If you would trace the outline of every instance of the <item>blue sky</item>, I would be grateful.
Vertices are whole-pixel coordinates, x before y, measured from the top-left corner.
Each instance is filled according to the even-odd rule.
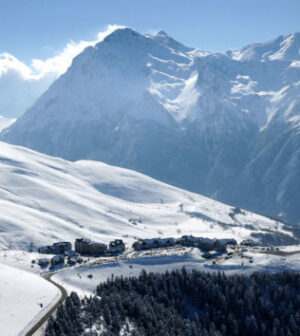
[[[33,58],[39,58],[44,59],[53,56],[64,48],[68,41],[91,40],[95,39],[99,31],[103,31],[108,24],[116,24],[129,26],[143,33],[156,31],[162,29],[175,38],[187,45],[210,51],[223,51],[240,48],[248,43],[263,41],[300,30],[300,0],[211,0],[207,1],[195,0],[108,0],[0,0],[0,52],[8,52],[24,62],[28,63]]]
[[[250,43],[267,41],[279,36],[300,31],[300,0],[110,0],[0,0],[0,115],[9,118],[21,115],[49,86],[53,81],[67,70],[75,56],[88,46],[97,43],[119,26],[128,26],[142,33],[153,33],[163,30],[179,41],[189,46],[205,50],[223,52],[229,49],[238,49]]]

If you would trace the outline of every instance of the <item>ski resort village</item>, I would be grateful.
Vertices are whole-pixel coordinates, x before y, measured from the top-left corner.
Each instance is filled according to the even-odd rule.
[[[0,5],[0,175],[0,336],[300,336],[300,16],[300,0],[188,1],[121,1],[37,0],[9,1],[1,0]]]
[[[192,248],[198,248],[202,258],[208,259],[212,259],[212,265],[221,265],[223,262],[236,256],[241,257],[241,266],[244,266],[245,261],[254,262],[254,257],[249,255],[245,252],[253,252],[277,255],[285,255],[285,252],[280,250],[279,247],[269,246],[262,246],[260,242],[249,239],[243,241],[238,245],[235,239],[214,239],[190,236],[183,236],[179,238],[165,238],[139,239],[126,248],[122,239],[117,239],[111,242],[107,245],[103,243],[93,242],[89,239],[83,238],[76,238],[73,251],[71,242],[57,242],[51,245],[39,247],[38,250],[39,254],[54,255],[50,258],[45,257],[30,261],[33,264],[37,263],[42,268],[49,266],[52,270],[56,265],[72,265],[85,263],[91,259],[101,260],[101,257],[107,257],[118,256],[118,258],[112,258],[112,260],[127,259],[130,254],[138,255],[138,252],[145,251],[149,251],[145,254],[141,253],[139,255],[152,256],[166,253],[170,255],[172,253],[177,254],[179,251],[187,253]]]

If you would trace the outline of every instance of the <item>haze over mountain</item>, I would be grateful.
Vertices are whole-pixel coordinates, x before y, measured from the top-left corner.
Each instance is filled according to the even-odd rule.
[[[25,146],[47,154],[59,156],[69,160],[90,159],[137,170],[174,185],[198,192],[225,202],[266,214],[280,217],[294,224],[300,223],[300,209],[298,205],[300,196],[300,34],[296,33],[270,42],[251,45],[239,51],[228,51],[225,55],[206,52],[187,47],[174,40],[164,32],[159,32],[156,36],[142,35],[130,28],[116,30],[101,42],[86,49],[76,57],[67,72],[54,82],[35,104],[9,128],[2,132],[1,139],[11,143]]]
[[[0,115],[0,131],[1,131],[6,128],[10,126],[14,121],[15,123],[15,119],[11,119],[5,118]]]

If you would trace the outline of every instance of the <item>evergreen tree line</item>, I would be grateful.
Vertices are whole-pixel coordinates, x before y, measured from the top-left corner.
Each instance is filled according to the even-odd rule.
[[[112,278],[97,286],[95,296],[80,300],[76,293],[72,293],[57,311],[56,316],[49,319],[46,331],[46,336],[81,335],[100,335],[107,336],[118,335],[149,336],[171,336],[175,335],[184,336],[220,336],[224,335],[245,336],[268,335],[277,336],[295,336],[300,335],[300,274],[287,271],[274,274],[260,273],[255,273],[250,276],[238,275],[227,275],[223,273],[209,273],[194,271],[188,272],[184,268],[180,270],[168,271],[162,274],[142,272],[139,277],[122,277]]]

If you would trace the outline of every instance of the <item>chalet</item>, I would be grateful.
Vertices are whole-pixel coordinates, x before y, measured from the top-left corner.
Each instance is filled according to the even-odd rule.
[[[71,243],[69,242],[58,242],[51,245],[45,246],[38,248],[38,252],[44,254],[62,254],[66,252],[71,251],[72,247]]]
[[[213,248],[220,249],[219,242],[217,239],[205,238],[202,237],[198,238],[198,247],[204,250],[209,251],[215,249]]]
[[[125,249],[125,245],[123,241],[124,240],[118,239],[115,240],[110,242],[109,245],[109,250],[112,252],[123,252]]]
[[[67,257],[79,256],[80,255],[76,252],[72,250],[68,251],[65,251],[63,254]]]
[[[51,259],[51,265],[54,266],[59,264],[63,264],[64,262],[64,256],[62,255],[57,255],[52,258]]]
[[[205,250],[209,251],[214,249],[223,250],[225,249],[227,245],[232,244],[232,245],[236,245],[236,241],[233,239],[220,239],[200,237],[196,237],[189,235],[191,236],[182,236],[181,238],[177,239],[177,244],[188,247],[198,247],[204,250]]]
[[[153,244],[152,239],[150,243],[150,240],[143,239],[139,239],[139,240],[133,243],[132,247],[136,250],[143,250],[151,248],[153,248]]]
[[[208,259],[216,257],[218,254],[216,251],[209,251],[205,253],[201,256],[204,258]]]
[[[240,244],[240,245],[245,246],[253,247],[255,246],[259,246],[262,244],[258,241],[257,241],[250,239],[245,239],[247,240],[243,240]]]
[[[42,267],[45,267],[49,265],[50,261],[48,258],[42,258],[38,260],[38,265]]]
[[[68,256],[67,261],[68,264],[70,265],[74,265],[74,264],[82,262],[82,260],[78,253],[76,253],[70,256]]]
[[[82,262],[82,258],[80,257],[79,253],[78,253],[74,251],[70,251],[69,253],[64,253],[64,254],[67,258],[67,263],[71,265]]]
[[[189,236],[185,235],[180,238],[176,239],[172,238],[167,238],[161,239],[163,238],[147,239],[140,239],[133,243],[132,247],[136,250],[142,250],[162,247],[166,247],[170,246],[179,245],[187,247],[197,247],[207,251],[214,250],[214,249],[221,250],[226,250],[226,245],[235,245],[238,243],[233,239],[215,239],[200,237],[195,237],[191,235]]]
[[[68,257],[67,262],[69,265],[74,265],[77,263],[77,259],[76,261],[73,257]]]
[[[235,239],[227,238],[229,239],[216,239],[215,244],[214,243],[215,247],[215,248],[220,249],[218,250],[225,251],[227,246],[228,245],[237,245],[237,243]]]
[[[199,242],[199,238],[197,238],[191,235],[189,236],[185,235],[180,238],[176,240],[176,243],[182,246],[190,247],[197,246],[198,246]]]
[[[132,247],[136,250],[143,250],[155,248],[165,247],[174,246],[176,241],[174,238],[158,238],[154,239],[140,239],[136,242],[133,243]]]
[[[42,254],[50,254],[54,253],[52,251],[52,247],[50,246],[43,246],[38,248],[38,252]]]
[[[52,245],[53,253],[56,254],[62,254],[66,252],[71,251],[72,247],[71,243],[69,242],[57,242]]]
[[[91,255],[100,255],[105,253],[107,249],[107,245],[105,244],[93,242],[91,240],[83,238],[77,238],[75,242],[75,250],[77,253]]]

